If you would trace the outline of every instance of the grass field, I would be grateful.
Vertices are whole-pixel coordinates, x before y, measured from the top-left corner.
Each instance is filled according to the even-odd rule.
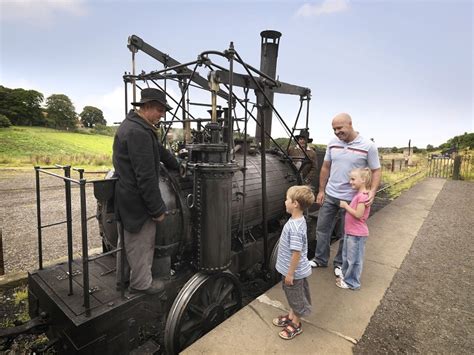
[[[91,166],[111,166],[111,161],[113,137],[100,135],[94,135],[62,131],[39,127],[16,127],[0,128],[0,167],[23,167],[35,165],[64,164]]]

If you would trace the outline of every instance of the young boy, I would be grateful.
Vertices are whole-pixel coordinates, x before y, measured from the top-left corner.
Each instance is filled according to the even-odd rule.
[[[311,206],[314,202],[315,198],[313,193],[309,186],[293,186],[288,189],[285,204],[286,210],[291,216],[283,228],[279,243],[276,267],[277,271],[282,274],[282,286],[290,307],[289,313],[273,319],[273,325],[285,328],[278,334],[282,338],[288,340],[292,339],[297,335],[302,333],[301,317],[311,314],[311,299],[307,277],[311,275],[311,267],[307,258],[307,230],[306,221],[303,215],[304,210]]]

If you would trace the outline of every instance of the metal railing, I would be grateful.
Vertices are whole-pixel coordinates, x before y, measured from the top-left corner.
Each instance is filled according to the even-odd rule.
[[[37,223],[38,237],[38,252],[39,270],[43,270],[43,239],[42,230],[46,228],[66,223],[67,230],[68,268],[69,295],[73,295],[73,280],[74,274],[72,269],[73,259],[72,204],[72,196],[71,192],[72,184],[79,185],[80,195],[81,233],[82,245],[83,289],[84,305],[86,316],[90,316],[90,300],[89,277],[89,262],[122,250],[118,248],[111,252],[98,255],[99,256],[89,257],[88,250],[87,221],[97,216],[95,215],[87,217],[86,194],[86,185],[92,183],[95,191],[95,183],[108,182],[106,181],[115,182],[116,178],[87,181],[84,177],[85,172],[84,169],[72,169],[78,172],[80,176],[79,180],[71,178],[71,166],[67,165],[56,165],[52,167],[45,167],[35,166],[36,180]],[[45,225],[42,225],[41,210],[41,196],[40,173],[55,177],[63,180],[65,184],[65,198],[66,220]],[[64,176],[51,172],[51,170],[62,170],[64,171]],[[124,297],[124,290],[122,290],[122,297]],[[96,173],[104,173],[102,172],[93,172]]]

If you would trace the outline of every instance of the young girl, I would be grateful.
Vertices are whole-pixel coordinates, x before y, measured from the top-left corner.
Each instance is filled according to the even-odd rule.
[[[340,207],[346,209],[345,220],[345,226],[344,241],[342,255],[343,260],[342,271],[342,277],[337,279],[336,284],[339,288],[356,290],[360,288],[360,278],[362,271],[366,240],[369,234],[366,222],[370,211],[370,207],[366,205],[371,184],[371,170],[368,168],[356,168],[351,171],[350,176],[350,184],[353,190],[357,190],[357,193],[349,205],[346,201],[340,201]]]

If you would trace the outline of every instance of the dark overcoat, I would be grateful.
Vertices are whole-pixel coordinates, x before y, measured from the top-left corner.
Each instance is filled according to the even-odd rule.
[[[113,149],[113,163],[116,175],[118,179],[115,189],[115,210],[117,218],[123,223],[124,229],[132,233],[138,233],[147,219],[151,217],[157,217],[165,213],[166,209],[159,187],[160,161],[169,169],[178,169],[178,163],[172,154],[161,145],[156,134],[156,130],[135,112],[131,110],[121,124],[114,138]]]

